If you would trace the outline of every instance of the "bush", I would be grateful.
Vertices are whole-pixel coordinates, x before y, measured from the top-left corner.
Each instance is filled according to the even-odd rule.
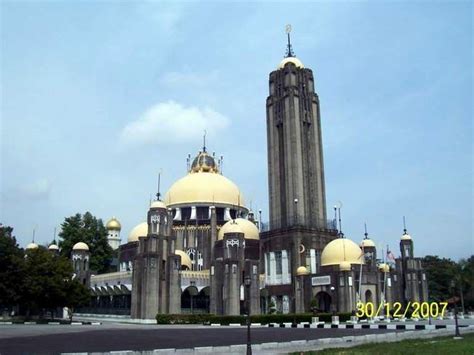
[[[157,314],[156,319],[158,324],[209,324],[213,323],[227,325],[233,323],[242,325],[246,324],[246,316],[240,315],[232,315],[196,314]],[[303,314],[266,314],[252,315],[250,318],[252,323],[270,324],[271,323],[293,323],[310,322],[314,314],[310,313],[305,313]],[[319,316],[319,320],[325,322],[331,322],[332,313],[322,313],[315,316]],[[340,322],[350,320],[351,313],[339,313]]]

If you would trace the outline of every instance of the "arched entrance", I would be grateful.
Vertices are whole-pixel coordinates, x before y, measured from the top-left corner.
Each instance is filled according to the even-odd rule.
[[[189,286],[182,292],[181,299],[181,309],[182,313],[209,313],[210,293],[210,287],[205,287],[199,292],[196,286]]]
[[[365,293],[365,303],[373,303],[373,298],[371,290],[367,290]]]
[[[196,287],[194,286],[189,286],[182,292],[181,297],[181,309],[182,313],[194,313],[194,308],[195,302],[194,298],[198,295],[198,291]]]
[[[269,300],[269,294],[268,289],[264,288],[260,290],[260,305],[261,313],[264,314],[269,313],[269,306],[268,308]]]
[[[316,307],[319,312],[323,312],[326,313],[330,312],[331,306],[331,296],[326,292],[322,291],[317,293],[315,297],[317,306]]]

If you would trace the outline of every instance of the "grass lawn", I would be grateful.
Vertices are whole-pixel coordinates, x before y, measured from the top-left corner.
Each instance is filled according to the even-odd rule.
[[[292,353],[296,355],[303,354],[307,355],[311,354],[326,355],[351,355],[374,354],[392,355],[425,354],[465,354],[474,355],[474,333],[464,334],[462,340],[454,340],[452,336],[446,337],[440,337],[428,339],[422,339],[408,340],[397,342],[360,345],[355,347],[347,348],[336,348],[310,352]]]

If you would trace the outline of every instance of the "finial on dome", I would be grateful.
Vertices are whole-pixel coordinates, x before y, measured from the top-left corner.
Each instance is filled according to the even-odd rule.
[[[206,134],[207,134],[206,130],[204,130],[203,141],[203,151],[205,154],[206,150]]]
[[[403,221],[404,231],[404,235],[407,234],[406,223],[405,216],[403,216]]]
[[[365,231],[364,236],[366,237],[363,239],[368,239],[367,225],[368,224],[364,223]]]
[[[287,34],[288,43],[287,44],[286,57],[293,57],[295,56],[293,51],[292,48],[290,37],[290,35],[292,28],[291,24],[287,24],[285,28],[285,30]]]
[[[342,231],[342,225],[341,212],[342,202],[340,201],[339,200],[335,206],[334,205],[335,217],[338,217],[339,227],[339,231],[338,235],[340,238],[344,238],[344,234]]]

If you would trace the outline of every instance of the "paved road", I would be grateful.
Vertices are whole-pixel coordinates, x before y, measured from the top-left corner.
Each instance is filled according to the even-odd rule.
[[[126,350],[150,350],[164,348],[189,348],[203,346],[221,346],[237,344],[244,344],[246,340],[246,329],[242,327],[237,328],[192,326],[188,327],[175,326],[133,325],[110,324],[98,326],[25,325],[6,325],[0,326],[0,355],[17,354],[55,354],[65,352],[92,352]],[[321,329],[269,328],[252,328],[252,342],[256,343],[273,342],[282,342],[294,340],[311,339],[390,332],[386,330]]]

